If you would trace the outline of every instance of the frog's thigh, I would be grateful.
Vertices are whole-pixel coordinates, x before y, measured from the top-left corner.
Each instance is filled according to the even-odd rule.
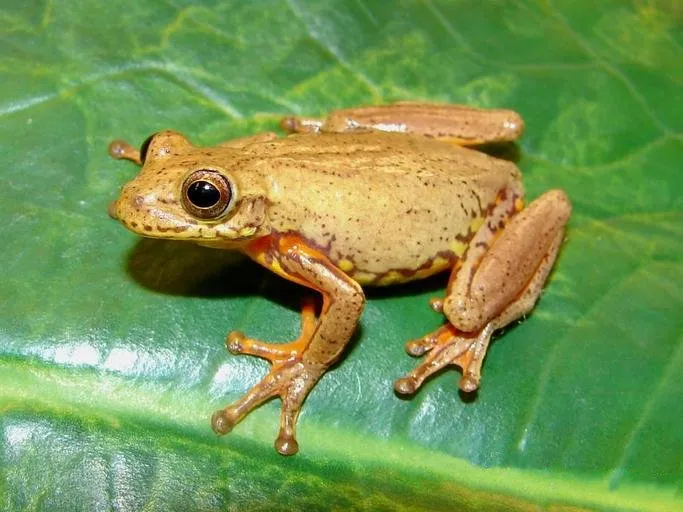
[[[532,278],[521,294],[484,328],[473,345],[467,351],[451,362],[463,367],[463,374],[459,384],[460,389],[466,392],[475,391],[479,386],[483,361],[486,354],[491,334],[497,329],[501,328],[518,319],[532,310],[542,290],[548,275],[552,267],[564,237],[564,231],[560,230]]]
[[[555,259],[571,209],[567,196],[561,190],[553,190],[544,194],[512,219],[481,258],[478,264],[471,264],[469,272],[463,272],[464,266],[453,279],[443,306],[444,313],[455,327],[465,332],[473,332],[481,329],[494,319],[496,329],[520,316],[532,307],[541,291],[544,281]]]
[[[560,248],[564,239],[564,230],[557,233],[556,237],[547,253],[533,277],[519,297],[517,298],[504,309],[503,312],[492,321],[493,330],[501,328],[529,313],[533,308],[541,292],[554,263]]]

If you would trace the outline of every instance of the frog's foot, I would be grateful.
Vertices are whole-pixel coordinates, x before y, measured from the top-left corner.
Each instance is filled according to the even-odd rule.
[[[292,455],[298,451],[298,444],[295,437],[296,422],[303,402],[309,392],[325,371],[326,367],[304,362],[301,356],[315,330],[317,321],[313,302],[306,302],[302,309],[302,331],[298,339],[290,343],[282,344],[271,344],[245,337],[241,332],[231,332],[228,336],[226,344],[231,353],[246,354],[260,357],[269,361],[273,367],[267,375],[241,398],[226,408],[216,411],[212,417],[212,427],[217,434],[222,435],[231,431],[233,427],[251,411],[267,400],[276,396],[280,397],[282,401],[280,428],[275,444],[276,450],[283,455]]]
[[[132,161],[139,165],[142,165],[141,156],[139,150],[122,140],[115,140],[110,143],[108,147],[108,152],[111,157],[115,159],[123,159]]]
[[[409,101],[377,106],[369,106],[343,109],[330,112],[325,119],[292,116],[284,118],[280,126],[287,132],[311,133],[326,132],[340,133],[354,131],[397,131],[434,138],[451,143],[469,146],[492,142],[515,141],[521,136],[524,126],[522,118],[513,111],[501,109],[486,109],[474,108],[461,105],[449,105],[434,103]]]
[[[217,434],[222,435],[231,431],[233,427],[251,411],[267,400],[276,396],[280,397],[282,401],[280,428],[275,443],[275,448],[281,455],[294,455],[298,450],[298,445],[295,434],[296,424],[301,407],[307,395],[325,371],[325,367],[317,367],[303,363],[300,359],[281,363],[273,363],[273,368],[262,380],[241,398],[226,408],[216,411],[212,417],[212,427]]]
[[[458,331],[452,324],[448,323],[435,331],[419,339],[410,341],[406,345],[406,350],[410,355],[419,356],[429,352],[424,361],[404,377],[397,380],[394,387],[398,394],[407,395],[415,393],[429,376],[449,365],[458,365],[462,370],[462,376],[459,382],[459,388],[465,392],[472,392],[478,389],[481,377],[481,368],[493,330],[493,324],[489,323],[479,333],[466,333]]]
[[[236,355],[250,355],[262,358],[271,362],[275,366],[280,363],[285,362],[297,356],[303,350],[314,333],[317,323],[315,312],[315,305],[313,300],[306,299],[302,305],[301,316],[301,334],[297,339],[289,343],[280,344],[268,343],[255,339],[247,337],[239,331],[233,331],[228,334],[226,341],[226,346],[230,352]]]
[[[443,307],[445,298],[441,297],[434,297],[429,300],[429,305],[432,310],[438,313],[443,313]]]

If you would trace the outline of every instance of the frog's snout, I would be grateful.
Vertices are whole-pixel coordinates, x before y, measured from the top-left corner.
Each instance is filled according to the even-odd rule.
[[[141,236],[157,238],[187,238],[190,226],[180,217],[176,213],[177,206],[173,197],[169,195],[161,195],[155,191],[150,192],[139,185],[134,179],[123,187],[117,200],[110,203],[108,207],[109,216],[118,221],[127,229]]]
[[[108,205],[108,214],[112,219],[120,221],[128,228],[135,227],[135,222],[131,222],[133,218],[143,216],[142,206],[149,203],[145,199],[131,182],[125,185],[121,190],[119,197]]]

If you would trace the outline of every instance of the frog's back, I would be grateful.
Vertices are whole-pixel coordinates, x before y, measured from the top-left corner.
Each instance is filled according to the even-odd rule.
[[[245,151],[254,155],[267,156],[270,161],[314,172],[334,169],[343,170],[348,176],[359,177],[367,172],[376,175],[383,172],[393,176],[411,174],[450,180],[454,178],[475,179],[482,175],[518,173],[516,167],[508,162],[493,158],[481,152],[432,139],[395,133],[377,132],[296,134],[277,140],[248,146]]]
[[[245,148],[261,163],[268,184],[271,203],[269,215],[274,231],[296,232],[327,252],[329,258],[362,284],[388,284],[423,277],[452,266],[500,192],[519,180],[519,172],[514,164],[477,152],[437,141],[398,134],[372,133],[299,135]]]

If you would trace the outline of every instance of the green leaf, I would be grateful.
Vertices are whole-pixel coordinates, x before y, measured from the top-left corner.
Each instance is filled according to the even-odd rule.
[[[266,510],[289,509],[445,510],[674,510],[683,508],[683,179],[679,168],[683,145],[683,7],[674,0],[589,2],[585,0],[489,2],[435,0],[387,2],[365,0],[188,2],[183,0],[50,2],[9,0],[0,9],[0,130],[1,152],[0,224],[0,507],[4,510]],[[473,401],[457,394],[457,372],[443,372],[409,401],[396,398],[391,383],[417,363],[402,350],[404,341],[434,329],[441,321],[425,303],[444,288],[446,276],[412,286],[372,291],[356,340],[345,359],[319,383],[305,404],[299,426],[300,455],[283,459],[272,450],[280,403],[272,401],[253,413],[228,436],[216,438],[208,427],[211,412],[240,396],[266,373],[266,362],[229,355],[222,344],[226,331],[236,328],[263,339],[286,340],[297,336],[302,291],[238,256],[180,243],[138,239],[107,218],[107,205],[136,168],[107,158],[107,143],[120,136],[137,144],[159,129],[173,127],[203,145],[276,127],[282,114],[321,114],[334,108],[399,99],[423,99],[518,109],[527,122],[519,160],[530,199],[553,187],[565,189],[575,205],[566,243],[540,303],[529,318],[498,336],[485,362],[482,388]]]

